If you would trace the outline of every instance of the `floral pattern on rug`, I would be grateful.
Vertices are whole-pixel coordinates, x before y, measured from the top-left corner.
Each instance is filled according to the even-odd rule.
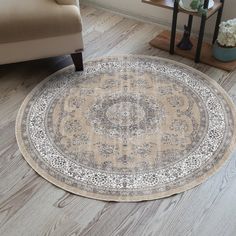
[[[210,80],[197,71],[168,60],[157,58],[137,56],[125,56],[121,57],[110,57],[87,62],[83,73],[77,73],[70,67],[53,75],[47,80],[36,87],[21,110],[21,116],[18,122],[21,132],[17,134],[19,146],[23,145],[28,156],[37,166],[51,177],[50,181],[57,180],[57,184],[63,188],[85,196],[108,200],[122,200],[126,201],[152,199],[182,191],[200,183],[201,178],[206,179],[214,168],[222,161],[234,142],[235,111],[226,93]]]

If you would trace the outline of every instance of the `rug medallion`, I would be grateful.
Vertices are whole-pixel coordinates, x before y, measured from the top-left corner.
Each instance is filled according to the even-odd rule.
[[[172,195],[189,189],[203,182],[218,169],[229,156],[235,144],[235,108],[227,93],[214,81],[202,73],[187,66],[173,61],[155,57],[139,56],[118,56],[98,59],[86,62],[84,72],[74,72],[72,65],[54,74],[39,84],[27,97],[23,103],[18,114],[16,126],[16,135],[19,147],[26,160],[38,173],[51,182],[64,189],[83,196],[104,200],[125,201],[138,201],[155,199]]]

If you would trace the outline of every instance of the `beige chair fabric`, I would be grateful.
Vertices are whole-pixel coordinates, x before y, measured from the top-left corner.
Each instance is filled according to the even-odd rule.
[[[83,48],[83,44],[81,32],[76,34],[72,34],[63,36],[52,37],[48,38],[31,40],[0,44],[0,64],[6,64],[16,62],[25,61],[55,56],[66,55],[68,54],[82,52]]]
[[[83,49],[82,30],[82,25],[78,1],[74,0],[4,0],[0,0],[0,64],[35,59],[52,56],[63,55],[65,52],[70,53],[74,53]],[[16,45],[23,45],[25,49],[16,50]],[[16,55],[14,61],[14,55],[17,50],[20,54],[22,51],[22,55]],[[62,43],[61,45],[57,42],[57,37],[64,40],[58,40]],[[55,50],[55,45],[58,45],[58,50]],[[45,45],[48,41],[52,45]],[[38,54],[33,51],[44,52]],[[45,52],[44,48],[48,49]]]
[[[0,43],[13,42],[49,37],[59,36],[67,34],[71,34],[79,32],[82,30],[81,19],[78,7],[74,5],[65,5],[57,4],[55,1],[49,0],[0,0],[1,5],[0,10],[0,33],[1,31]]]

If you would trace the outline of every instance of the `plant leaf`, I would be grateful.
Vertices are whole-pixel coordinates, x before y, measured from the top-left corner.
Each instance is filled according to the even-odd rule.
[[[190,5],[190,7],[194,10],[199,9],[200,5],[201,7],[201,2],[198,0],[193,0]]]

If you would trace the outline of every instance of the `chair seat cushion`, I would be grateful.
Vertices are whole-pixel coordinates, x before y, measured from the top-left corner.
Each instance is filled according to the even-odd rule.
[[[80,12],[78,7],[74,5],[62,5],[58,4],[55,0],[0,0],[0,43],[5,43],[22,41],[29,40],[59,36],[77,33],[82,31],[82,26],[81,21]]]

